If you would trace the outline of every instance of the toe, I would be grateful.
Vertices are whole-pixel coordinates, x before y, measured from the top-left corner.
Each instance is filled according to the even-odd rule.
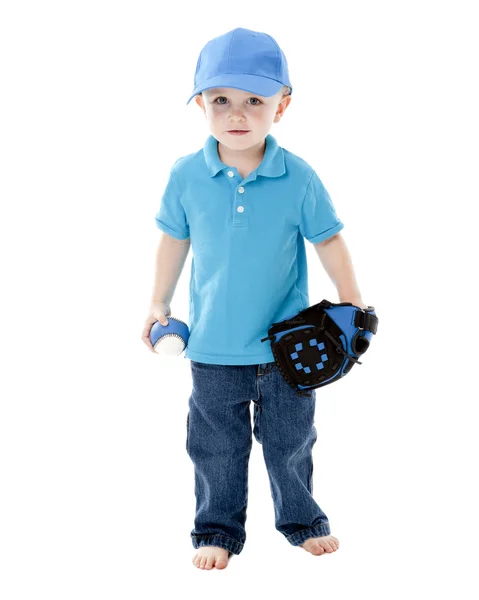
[[[316,555],[322,555],[325,551],[325,549],[318,543],[314,543],[316,544],[312,545],[312,553]]]
[[[334,551],[334,549],[331,542],[327,541],[323,541],[322,543],[324,548],[326,552],[330,553]]]
[[[323,541],[324,546],[327,552],[332,552],[336,551],[339,546],[339,542],[336,537],[329,535],[326,540],[325,538]]]
[[[205,556],[204,555],[201,559],[200,566],[201,569],[204,569],[207,561],[207,557]]]
[[[216,556],[216,560],[215,565],[217,569],[222,569],[226,567],[227,563],[226,559],[223,554]]]
[[[205,567],[205,569],[209,570],[209,569],[213,568],[214,562],[214,556],[212,556],[210,555],[207,560]]]

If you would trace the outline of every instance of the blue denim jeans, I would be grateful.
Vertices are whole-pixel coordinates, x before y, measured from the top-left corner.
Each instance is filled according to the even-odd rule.
[[[192,385],[187,422],[186,450],[194,465],[196,508],[194,528],[191,532],[193,547],[208,546],[219,546],[236,555],[242,551],[246,538],[245,526],[248,494],[248,466],[253,434],[261,445],[268,474],[275,515],[275,527],[295,547],[309,538],[330,535],[329,520],[312,496],[312,448],[317,438],[317,431],[313,424],[316,398],[314,389],[299,393],[286,383],[274,362],[251,365],[222,365],[201,363],[191,360]],[[250,410],[251,400],[254,404],[253,427]]]

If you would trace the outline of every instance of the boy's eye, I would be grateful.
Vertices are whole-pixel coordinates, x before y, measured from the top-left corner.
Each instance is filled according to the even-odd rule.
[[[218,100],[223,100],[227,101],[227,97],[223,97],[219,96],[221,97],[216,98],[215,103],[218,103],[222,105],[226,103],[227,102],[218,102]],[[257,106],[262,103],[261,102],[258,98],[254,97],[249,98],[249,100],[252,100],[257,101],[257,104],[256,101],[253,105],[253,106]]]

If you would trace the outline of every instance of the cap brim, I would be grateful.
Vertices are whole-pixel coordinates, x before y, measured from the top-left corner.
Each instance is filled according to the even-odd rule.
[[[195,88],[192,93],[186,104],[188,105],[194,96],[207,89],[216,88],[234,88],[249,92],[266,97],[270,97],[279,92],[283,85],[288,85],[276,80],[260,76],[245,74],[222,74],[204,81]]]

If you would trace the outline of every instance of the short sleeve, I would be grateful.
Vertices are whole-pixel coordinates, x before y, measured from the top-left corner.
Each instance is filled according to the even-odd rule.
[[[181,202],[181,190],[177,178],[178,176],[174,169],[174,164],[170,171],[169,178],[161,200],[160,207],[155,218],[157,227],[171,236],[180,240],[187,239],[190,235],[189,228],[184,208]]]
[[[330,197],[322,182],[314,170],[309,181],[303,201],[301,215],[301,220],[299,228],[301,233],[310,243],[315,244],[324,241],[337,233],[343,229],[344,225],[338,217]]]

